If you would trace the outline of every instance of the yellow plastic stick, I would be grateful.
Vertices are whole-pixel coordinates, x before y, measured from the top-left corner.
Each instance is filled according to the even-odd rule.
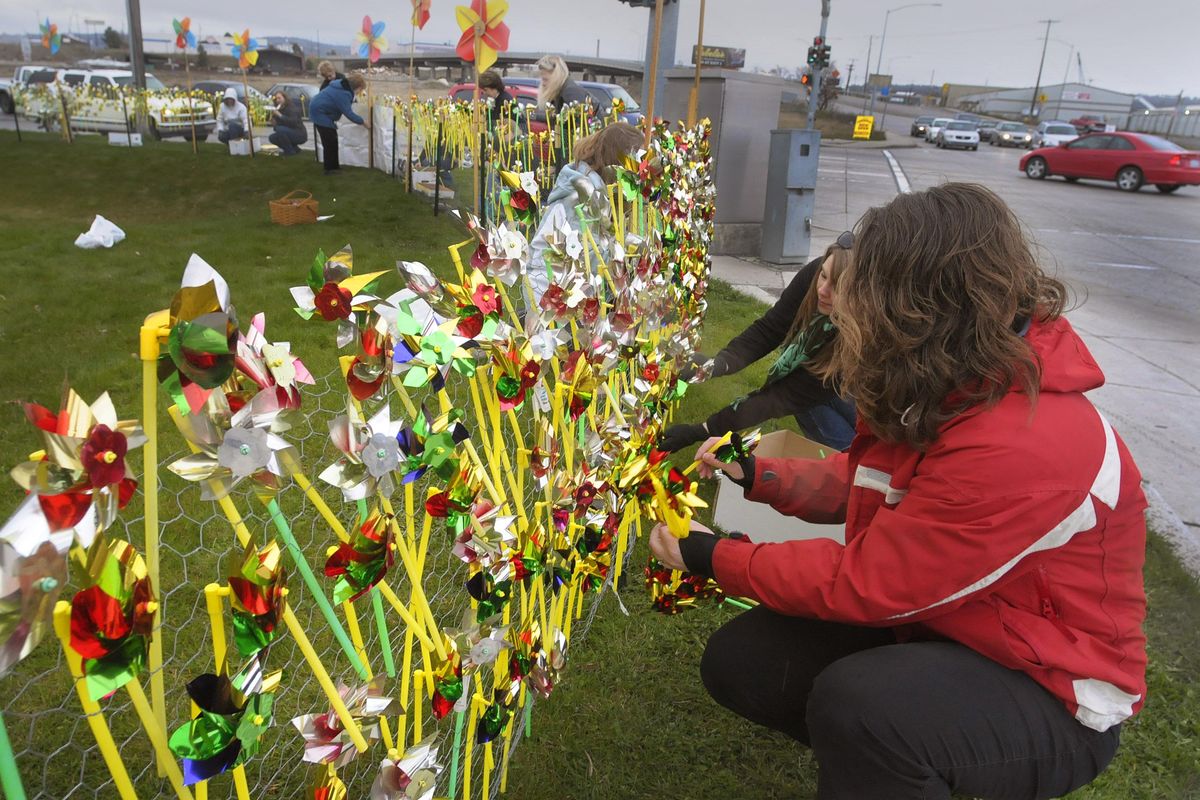
[[[221,599],[230,595],[230,590],[214,582],[205,586],[206,606],[210,619],[215,667],[215,673],[219,675],[227,674],[227,642],[224,625],[224,608]],[[238,800],[249,800],[249,792],[245,776],[245,766],[240,764],[233,769],[233,779]],[[195,792],[197,800],[201,800],[201,796],[207,797],[208,780],[195,784]],[[193,715],[197,711],[193,705]]]
[[[157,367],[160,337],[165,340],[169,332],[167,325],[169,319],[166,310],[147,316],[141,328],[139,339],[142,368],[143,398],[142,421],[146,441],[143,447],[144,548],[147,573],[154,588],[161,589],[159,544],[157,395],[158,389]],[[154,617],[148,652],[148,665],[153,709],[160,728],[166,731],[165,691],[162,664],[162,643],[160,633],[166,608],[160,598],[159,607]],[[167,766],[159,757],[158,774],[162,777]],[[173,756],[167,760],[175,764]]]
[[[297,484],[342,543],[350,540],[343,524],[331,510],[318,491],[302,472],[297,471],[291,475]]]
[[[467,731],[463,749],[462,800],[470,800],[471,790],[471,777],[476,725],[478,717],[480,698],[473,693],[467,705],[467,709],[464,713],[468,714]]]
[[[393,608],[405,623],[410,631],[418,637],[423,645],[432,650],[437,650],[435,642],[425,630],[426,626],[420,621],[401,603],[399,599],[386,583],[381,582],[377,585],[383,597]]]
[[[87,720],[112,779],[122,800],[137,800],[137,795],[103,714],[101,707],[89,697],[82,671],[82,659],[70,646],[70,603],[61,599],[54,608],[54,628],[63,648],[69,670],[74,680],[76,691]]]
[[[423,706],[422,694],[423,678],[425,674],[421,669],[414,672],[413,696],[413,724],[414,728],[413,741],[418,742],[422,740]]]
[[[137,678],[127,682],[125,686],[140,720],[161,763],[166,765],[166,775],[179,800],[194,800],[191,791],[184,785],[182,773],[169,748],[166,736],[163,729],[159,727],[152,708]]]

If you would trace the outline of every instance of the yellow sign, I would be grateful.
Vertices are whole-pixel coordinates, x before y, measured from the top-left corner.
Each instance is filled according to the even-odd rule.
[[[1038,102],[1044,103],[1047,101],[1048,97],[1047,95],[1043,93],[1044,94],[1039,94],[1038,98]]]
[[[874,122],[874,116],[856,116],[856,118],[853,135],[853,139],[870,139]]]

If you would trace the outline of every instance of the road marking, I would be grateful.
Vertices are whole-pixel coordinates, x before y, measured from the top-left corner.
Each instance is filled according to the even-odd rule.
[[[1200,244],[1200,239],[1176,237],[1130,234],[1125,234],[1076,230],[1063,232],[1058,229],[1034,228],[1034,231],[1041,232],[1066,233],[1071,235],[1088,236],[1098,236],[1114,238],[1169,242],[1191,244]]]
[[[827,174],[840,175],[846,174],[850,175],[874,177],[891,177],[891,173],[867,172],[863,171],[831,169],[827,170],[819,168],[818,173],[823,173]]]
[[[882,152],[888,162],[900,193],[911,193],[911,188],[909,182],[897,160],[888,150],[884,149]]]
[[[1103,262],[1093,261],[1088,263],[1093,265],[1106,266],[1118,268],[1140,270],[1156,270],[1159,268],[1155,266],[1140,265],[1114,262]]]

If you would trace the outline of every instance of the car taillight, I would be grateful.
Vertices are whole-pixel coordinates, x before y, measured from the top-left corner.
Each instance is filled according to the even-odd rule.
[[[1175,155],[1168,159],[1168,166],[1177,167],[1182,166],[1182,157],[1179,155]]]

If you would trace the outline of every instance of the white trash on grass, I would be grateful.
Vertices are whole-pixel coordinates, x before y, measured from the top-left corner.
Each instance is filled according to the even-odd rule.
[[[100,215],[96,215],[90,229],[86,232],[79,235],[75,241],[75,245],[84,249],[96,249],[102,247],[110,248],[127,237],[125,232],[112,222]]]

